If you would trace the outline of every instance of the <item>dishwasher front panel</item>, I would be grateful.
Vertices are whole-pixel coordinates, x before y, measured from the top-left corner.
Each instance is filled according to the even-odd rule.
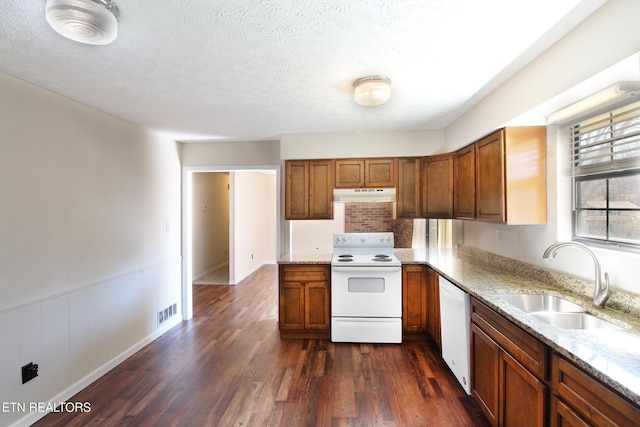
[[[441,333],[442,357],[466,392],[470,395],[470,299],[468,294],[442,277],[439,278],[440,290]]]

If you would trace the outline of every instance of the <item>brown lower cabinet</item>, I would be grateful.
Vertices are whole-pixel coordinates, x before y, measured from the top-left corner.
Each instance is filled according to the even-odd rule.
[[[442,347],[441,342],[441,332],[440,309],[439,277],[439,276],[432,268],[425,267],[427,279],[426,283],[427,285],[427,294],[428,298],[427,307],[427,330],[428,334],[440,349]]]
[[[551,427],[566,426],[640,426],[640,408],[619,395],[572,363],[555,353],[552,357],[552,388],[554,396],[551,400]]]
[[[279,328],[281,338],[317,338],[328,339],[330,335],[330,265],[294,265],[280,264],[279,269]]]
[[[548,426],[552,427],[571,426],[640,426],[640,408],[559,354],[551,352],[550,348],[514,324],[474,298],[471,298],[471,393],[492,426]]]
[[[544,383],[548,357],[548,351],[545,345],[539,342],[525,332],[472,297],[471,304],[471,392],[492,426],[545,426],[547,417],[548,386]]]
[[[403,309],[402,315],[403,327],[403,339],[424,339],[427,333],[427,310],[428,294],[426,268],[421,265],[407,265],[402,267],[402,287]]]
[[[441,348],[439,290],[439,276],[433,269],[422,265],[404,265],[403,270],[402,284],[403,298],[403,339],[409,340],[431,338]]]

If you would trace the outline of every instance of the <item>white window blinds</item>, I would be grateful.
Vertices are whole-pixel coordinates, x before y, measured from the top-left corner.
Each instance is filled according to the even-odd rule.
[[[574,177],[607,173],[612,173],[640,169],[640,101],[612,111],[586,119],[570,127],[572,146],[572,169]]]

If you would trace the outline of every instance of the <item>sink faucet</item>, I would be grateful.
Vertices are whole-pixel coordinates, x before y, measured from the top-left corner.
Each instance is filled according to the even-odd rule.
[[[571,246],[581,248],[587,252],[593,258],[595,265],[595,285],[593,302],[593,306],[599,308],[603,308],[610,295],[609,280],[608,273],[604,273],[605,284],[603,289],[601,282],[601,271],[599,262],[595,254],[584,244],[576,242],[557,242],[548,247],[543,254],[543,259],[548,260],[554,259],[559,248],[567,246]]]

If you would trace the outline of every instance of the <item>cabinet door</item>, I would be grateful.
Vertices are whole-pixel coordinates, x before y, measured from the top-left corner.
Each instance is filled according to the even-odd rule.
[[[550,411],[550,427],[590,427],[590,424],[586,423],[583,419],[570,408],[561,401],[552,396],[551,398]]]
[[[499,396],[499,384],[500,348],[492,339],[473,323],[471,325],[471,368],[470,372],[471,380],[471,393],[486,417],[493,427],[498,426]]]
[[[503,130],[504,138],[506,189],[506,219],[509,224],[546,224],[547,203],[546,184],[546,128],[542,126],[534,126],[532,127],[508,127]],[[523,169],[523,162],[526,162],[526,169]]]
[[[456,218],[463,219],[475,219],[476,214],[475,209],[475,145],[471,145],[462,149],[455,153],[454,162],[454,213]]]
[[[398,178],[397,201],[397,216],[400,218],[417,218],[421,217],[420,200],[420,159],[414,158],[402,158],[398,160]]]
[[[328,330],[330,326],[330,313],[329,309],[330,305],[329,290],[329,284],[326,282],[309,282],[305,284],[305,309],[304,313],[305,319],[305,329],[317,329]]]
[[[417,266],[403,266],[403,318],[403,330],[406,336],[413,334],[418,336],[426,334],[427,328],[427,288],[426,271],[424,267],[416,265]]]
[[[476,218],[487,221],[506,222],[505,193],[505,176],[504,153],[504,144],[503,131],[498,131],[484,138],[476,143]]]
[[[308,219],[333,219],[333,162],[328,160],[321,161],[309,161],[309,198]]]
[[[309,164],[305,161],[287,161],[285,164],[286,173],[285,186],[285,219],[307,219],[309,214],[308,209],[309,179]]]
[[[395,159],[364,159],[364,187],[395,187]]]
[[[279,328],[282,330],[301,330],[305,328],[305,289],[303,283],[295,282],[281,282],[280,286],[279,305]]]
[[[364,187],[365,171],[364,164],[364,160],[350,159],[335,160],[335,188],[359,188]]]
[[[431,337],[435,341],[439,348],[441,348],[440,312],[439,281],[439,276],[435,271],[430,268],[426,268],[427,282],[427,329]]]
[[[638,426],[640,418],[640,408],[627,400],[569,361],[555,353],[552,357],[552,387],[556,396],[589,424],[603,427],[607,426]]]
[[[500,363],[499,382],[500,386],[499,397],[499,411],[498,426],[545,427],[548,387],[528,371],[506,352],[500,351]]]
[[[452,218],[454,206],[454,166],[453,154],[442,155],[430,156],[423,159],[423,164],[422,181],[423,189],[422,216],[426,218]]]

